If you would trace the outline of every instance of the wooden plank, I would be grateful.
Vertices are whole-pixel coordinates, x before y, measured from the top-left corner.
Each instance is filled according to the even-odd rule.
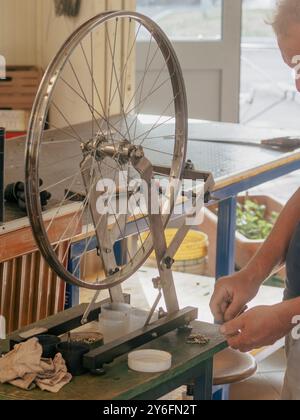
[[[28,317],[29,304],[30,284],[30,272],[31,256],[27,255],[21,258],[22,264],[21,271],[21,275],[20,282],[21,280],[20,291],[20,295],[19,302],[15,302],[19,307],[19,312],[18,327],[16,328],[20,328],[23,326],[27,325]]]
[[[20,307],[19,302],[24,298],[21,294],[22,272],[22,263],[23,257],[20,257],[16,259],[16,266],[15,287],[15,294],[13,304],[13,315],[14,319],[13,321],[14,327],[14,331],[16,328],[20,328],[19,320],[20,314]]]
[[[37,252],[34,252],[34,253],[30,255],[31,265],[30,263],[29,284],[29,293],[28,310],[28,314],[27,321],[25,325],[28,325],[35,321],[34,312],[34,311],[36,307],[36,299],[35,297],[37,292],[35,284],[36,282],[36,267],[37,267],[40,256]]]
[[[46,293],[48,282],[47,273],[48,275],[48,268],[46,263],[44,259],[42,257],[40,261],[39,273],[36,286],[38,291],[37,308],[37,320],[46,318],[46,312],[47,298]]]
[[[4,264],[0,264],[0,314],[2,314],[3,308],[3,304],[4,286]]]
[[[13,262],[11,261],[4,264],[4,268],[5,278],[4,276],[5,282],[5,288],[3,314],[8,314],[10,313],[11,303],[12,283],[12,281],[7,280],[13,278]],[[12,331],[13,330],[12,326],[9,321],[8,319],[7,321],[7,330],[10,330],[10,327]]]
[[[57,313],[63,310],[64,309],[65,299],[65,295],[66,283],[60,279],[55,275],[54,276],[54,280],[56,291],[55,295],[55,299],[53,303],[53,312],[51,313]],[[68,251],[69,247],[69,242],[64,242],[60,247],[58,251],[58,257],[60,261],[64,262],[65,269],[66,267],[67,269],[68,261],[63,261],[67,251]]]
[[[4,261],[37,251],[37,246],[34,237],[33,238],[31,227],[28,226],[6,233],[1,236],[0,247],[0,261]],[[78,214],[75,218],[73,213],[55,219],[48,232],[50,242],[54,244],[60,240],[63,241],[74,235],[81,233],[81,225]],[[74,231],[74,226],[78,225],[76,231]],[[49,224],[45,223],[46,229]]]

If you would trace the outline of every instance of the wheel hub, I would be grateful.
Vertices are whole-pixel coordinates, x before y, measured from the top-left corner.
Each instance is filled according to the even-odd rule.
[[[133,159],[140,159],[144,157],[144,151],[142,146],[137,146],[133,145],[127,140],[122,140],[120,141],[111,139],[101,135],[102,136],[97,135],[95,138],[82,145],[82,150],[85,157],[88,155],[94,156],[99,161],[103,160],[104,158],[109,157],[113,159],[117,162],[122,165],[129,163]]]

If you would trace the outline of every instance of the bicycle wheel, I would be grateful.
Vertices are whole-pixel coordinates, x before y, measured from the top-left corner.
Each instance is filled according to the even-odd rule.
[[[143,155],[153,164],[165,164],[171,168],[170,180],[181,179],[186,156],[187,134],[187,104],[185,87],[180,66],[172,45],[161,29],[151,19],[134,12],[119,11],[101,14],[86,22],[71,35],[50,64],[43,78],[32,112],[26,147],[25,178],[28,213],[35,239],[43,257],[60,278],[73,285],[93,290],[108,289],[120,284],[138,270],[151,254],[153,247],[151,234],[142,240],[141,232],[147,230],[150,224],[147,212],[141,205],[141,189],[136,181],[139,177],[130,158],[132,151]],[[80,268],[84,263],[89,252],[96,247],[100,250],[99,255],[104,266],[104,274],[91,282]],[[126,261],[117,264],[113,250],[115,244],[134,232],[140,239],[138,248],[134,255],[127,249]],[[142,64],[143,72],[138,76],[134,88],[127,83],[132,63],[136,60],[136,47],[141,33],[148,46]],[[100,197],[109,209],[117,196],[119,202],[122,195],[135,205],[135,211],[129,211],[129,203],[121,214],[113,210],[98,216],[94,209]],[[81,249],[74,272],[70,273],[66,267],[70,245],[75,242],[81,242]],[[102,52],[106,52],[106,63],[109,69],[104,88],[99,80],[103,79],[97,69]],[[144,108],[156,97],[161,99],[162,109],[157,110],[156,117],[144,115]],[[117,184],[117,192],[99,191],[99,186],[105,178]],[[51,192],[52,198],[46,210],[42,208],[40,194],[43,189]],[[57,251],[62,241],[69,241],[68,249],[62,257],[58,258]],[[176,194],[167,197],[170,210],[174,208]],[[163,227],[167,225],[171,214],[165,214],[163,218]],[[44,180],[44,185],[40,187],[40,179]]]

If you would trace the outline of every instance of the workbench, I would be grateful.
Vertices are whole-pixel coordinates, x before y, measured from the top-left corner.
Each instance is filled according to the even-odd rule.
[[[166,373],[153,374],[137,373],[128,369],[127,356],[121,357],[105,367],[106,372],[104,376],[93,376],[88,374],[80,377],[74,378],[72,382],[64,388],[57,394],[51,394],[37,390],[31,391],[23,391],[8,385],[0,385],[0,400],[108,400],[155,400],[180,387],[181,386],[194,383],[194,400],[211,400],[212,394],[213,359],[216,354],[226,348],[224,337],[219,334],[219,327],[199,322],[193,322],[193,332],[202,334],[210,339],[210,343],[205,346],[186,344],[190,331],[172,332],[149,343],[145,348],[161,350],[171,352],[173,357],[172,368]]]
[[[237,195],[257,186],[276,179],[300,169],[300,150],[289,153],[274,149],[261,147],[260,142],[264,139],[289,136],[300,137],[300,132],[291,130],[269,129],[247,127],[242,125],[193,120],[189,120],[189,137],[187,155],[187,159],[191,160],[197,171],[207,171],[212,173],[215,181],[215,186],[212,192],[213,200],[219,204],[218,217],[216,275],[216,279],[233,273],[235,269],[235,240]],[[160,128],[160,138],[149,140],[149,148],[165,152],[166,159],[154,152],[148,152],[154,165],[164,165],[168,160],[167,155],[172,153],[172,142],[167,141],[168,128]],[[146,131],[157,121],[157,117],[146,116],[140,118],[137,133]],[[76,265],[75,261],[82,251],[83,244],[77,243],[72,247],[70,259],[70,271]],[[77,304],[79,300],[79,293],[73,287],[72,296]],[[91,249],[97,244],[93,243]]]
[[[299,134],[292,131],[255,129],[232,124],[212,123],[204,121],[190,121],[187,159],[193,160],[196,170],[211,171],[215,180],[215,186],[212,192],[213,200],[219,202],[219,216],[217,240],[217,278],[233,272],[235,263],[234,253],[236,222],[236,198],[239,193],[294,171],[300,169],[300,150],[289,153],[260,147],[260,139]],[[180,343],[175,341],[170,347],[170,338],[176,340],[174,334],[165,339],[160,338],[154,345],[158,344],[160,349],[167,345],[167,349],[174,348],[175,368],[166,374],[146,378],[140,375],[131,373],[133,380],[133,388],[125,389],[126,385],[122,383],[120,373],[124,374],[128,385],[128,380],[125,360],[116,361],[109,372],[121,379],[115,395],[99,394],[99,398],[142,398],[162,395],[172,388],[171,381],[176,387],[187,380],[190,373],[195,378],[200,376],[199,387],[202,399],[209,399],[208,395],[211,391],[212,369],[212,357],[226,345],[215,330],[216,337],[212,339],[212,346],[208,352],[204,348],[204,355],[196,349],[192,351],[191,360],[185,361],[177,359],[184,350],[184,345],[180,350],[175,347]],[[61,179],[66,168],[63,164],[59,172],[51,170],[51,162],[57,165],[57,156],[72,156],[72,147],[73,141],[54,131],[48,131],[49,151],[45,150],[47,154],[47,168],[43,175],[44,184],[54,184],[56,179]],[[7,141],[6,150],[6,184],[23,179],[25,138]],[[20,211],[7,205],[5,223],[1,231],[1,235],[27,225],[28,221]],[[167,133],[162,130],[160,139],[152,139],[151,148],[162,151],[167,155],[172,152],[173,142],[164,137]],[[83,244],[79,242],[73,244],[70,251],[69,270],[73,270],[76,265],[76,259],[81,252]],[[86,390],[88,382],[76,379],[70,389],[70,396],[84,398],[79,389],[82,382]],[[138,130],[145,132],[156,121],[155,117],[147,116],[139,121]],[[107,387],[103,386],[103,381],[116,378],[109,375],[104,378],[92,378],[90,383],[102,392],[107,392]],[[79,301],[79,291],[73,287],[68,287],[69,306],[77,305]],[[165,165],[163,154],[157,159],[157,154],[149,152],[154,165]],[[86,129],[84,124],[76,128],[83,136]],[[9,396],[8,387],[3,387],[4,395]],[[82,157],[72,159],[77,166]],[[179,374],[184,371],[183,378],[176,382]],[[18,398],[29,394],[19,393],[13,398]],[[91,244],[90,250],[96,247],[96,242]],[[207,380],[209,384],[207,388],[204,384]],[[142,391],[137,391],[136,385]],[[129,234],[135,235],[129,230]]]
[[[196,170],[210,171],[213,175],[215,180],[213,198],[219,202],[219,217],[217,237],[217,257],[216,278],[233,273],[235,266],[235,258],[236,198],[239,193],[280,177],[296,170],[300,169],[300,150],[290,153],[259,147],[262,139],[286,136],[298,136],[299,132],[290,130],[266,129],[248,127],[236,124],[231,124],[194,120],[189,120],[189,138],[187,156],[194,164]],[[47,156],[47,168],[43,171],[44,185],[55,183],[56,179],[62,179],[64,173],[68,173],[68,165],[62,164],[59,171],[53,171],[50,164],[57,165],[57,156],[72,156],[74,140],[65,138],[64,133],[50,130],[47,136],[48,146],[44,149]],[[24,179],[24,161],[25,137],[7,141],[6,146],[5,171],[5,184]],[[163,154],[149,152],[149,156],[155,165],[164,165],[168,159],[167,155],[172,152],[173,142],[166,137],[171,131],[166,127],[161,127],[159,133],[160,137],[149,141],[149,148],[156,149],[165,153],[166,161]],[[24,218],[24,214],[13,206],[6,205],[6,216],[5,223],[1,230],[0,235],[4,234],[8,231],[14,231],[28,225],[28,220]],[[140,116],[136,133],[148,131],[157,120],[155,116]],[[76,266],[76,258],[82,250],[82,244],[74,243],[70,251],[69,270],[73,271]],[[77,288],[68,288],[68,305],[71,306],[79,303],[79,294]],[[84,137],[87,127],[84,123],[75,129]],[[82,157],[73,157],[71,164],[78,165]],[[95,247],[96,243],[91,243],[91,249]],[[135,234],[132,230],[128,234]],[[63,192],[58,190],[59,195]]]

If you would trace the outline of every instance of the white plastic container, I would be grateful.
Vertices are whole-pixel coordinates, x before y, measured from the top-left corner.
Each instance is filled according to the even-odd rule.
[[[134,332],[138,330],[138,329],[142,329],[145,325],[149,315],[148,313],[142,310],[133,308],[130,312],[129,317],[129,328],[130,332]]]
[[[114,341],[124,336],[129,333],[129,324],[130,312],[131,308],[130,305],[122,304],[116,304],[115,303],[104,305],[101,309],[101,313],[99,317],[99,328],[104,337],[104,342],[107,343]]]
[[[130,353],[128,356],[128,365],[131,370],[143,373],[159,373],[167,371],[171,368],[172,364],[172,355],[167,352],[155,350],[141,350]]]
[[[124,319],[119,320],[115,319],[108,319],[100,315],[99,320],[99,329],[102,334],[104,339],[104,343],[106,344],[116,340],[120,338],[124,335],[124,329],[128,328],[128,325]]]
[[[129,317],[129,313],[131,312],[131,306],[127,304],[119,303],[112,303],[104,305],[101,308],[101,313],[105,318],[112,319],[119,319],[122,317]]]

